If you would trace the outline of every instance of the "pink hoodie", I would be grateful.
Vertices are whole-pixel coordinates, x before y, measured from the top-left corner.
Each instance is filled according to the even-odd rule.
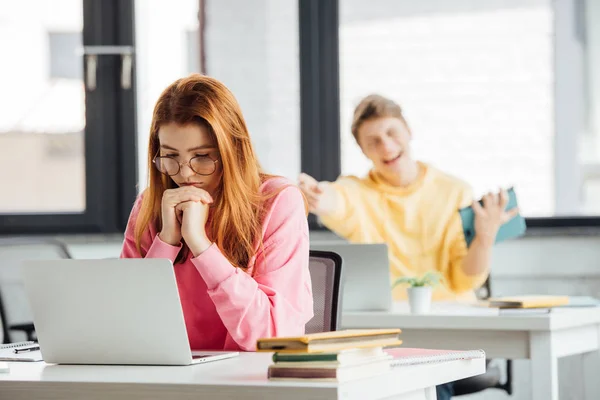
[[[215,244],[195,258],[190,254],[184,263],[174,265],[175,273],[191,348],[195,350],[234,350],[255,351],[257,339],[263,337],[288,336],[304,334],[305,325],[313,316],[312,289],[308,265],[309,261],[309,241],[304,199],[299,189],[283,178],[271,178],[260,187],[263,192],[287,186],[272,200],[263,224],[263,246],[250,261],[247,272],[233,267]],[[148,258],[169,258],[173,263],[181,248],[162,242],[157,235],[156,228],[152,226],[142,237],[142,249]],[[127,225],[121,258],[140,258],[135,245],[134,229],[141,202],[141,195],[133,208]]]

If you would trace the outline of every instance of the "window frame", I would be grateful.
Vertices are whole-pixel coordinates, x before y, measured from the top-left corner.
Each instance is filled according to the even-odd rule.
[[[299,16],[300,102],[301,162],[301,170],[319,180],[336,180],[341,172],[340,118],[339,73],[339,47],[338,0],[299,0]],[[309,229],[324,229],[312,213],[309,217]]]

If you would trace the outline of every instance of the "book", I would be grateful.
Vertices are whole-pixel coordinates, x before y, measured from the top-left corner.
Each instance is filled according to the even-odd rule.
[[[494,307],[502,309],[507,308],[548,308],[566,305],[569,303],[569,296],[537,295],[522,295],[520,296],[493,297],[488,299],[484,302],[490,307]]]
[[[344,364],[386,355],[384,352],[382,347],[373,347],[371,348],[361,348],[342,350],[338,352],[314,353],[274,353],[272,357],[274,363],[292,363],[303,364],[320,362]]]
[[[397,346],[403,342],[399,339],[400,329],[352,329],[330,332],[308,334],[303,336],[295,337],[262,338],[257,340],[257,351],[274,351],[280,353],[292,352],[301,353],[326,352],[335,352],[348,349],[359,348]]]
[[[506,240],[516,238],[524,235],[526,231],[526,223],[524,217],[519,214],[501,226],[498,231],[496,236],[495,243],[499,243]],[[468,247],[474,239],[476,234],[474,221],[475,219],[475,215],[472,206],[468,206],[463,208],[459,209],[459,213],[462,223],[464,236]],[[518,206],[517,198],[514,188],[510,188],[507,190],[508,196],[508,203],[505,210],[510,210]],[[483,205],[483,201],[479,199],[479,203]]]
[[[0,361],[17,361],[32,362],[43,361],[43,359],[37,343],[29,341],[27,342],[19,342],[0,345]]]
[[[281,367],[276,364],[269,366],[268,373],[268,379],[273,380],[300,380],[323,381],[345,382],[350,380],[359,379],[386,373],[391,370],[389,359],[386,359],[355,365],[340,367],[307,367],[289,368]]]
[[[309,353],[281,354],[275,353],[273,359],[276,367],[281,368],[325,368],[327,369],[361,365],[378,361],[390,360],[391,356],[380,347],[370,348],[347,350],[342,351],[339,353]]]
[[[384,351],[393,357],[390,363],[391,367],[396,367],[410,365],[429,363],[450,361],[468,359],[477,359],[481,358],[485,359],[485,352],[482,350],[449,350],[433,349],[411,348],[389,348]]]

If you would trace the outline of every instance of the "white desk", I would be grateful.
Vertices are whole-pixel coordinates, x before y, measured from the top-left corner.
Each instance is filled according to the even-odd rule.
[[[10,363],[10,373],[0,373],[0,399],[106,399],[214,399],[287,399],[338,399],[351,400],[378,399],[435,400],[435,385],[450,381],[485,373],[485,363],[484,359],[455,361],[444,363],[395,368],[387,374],[340,384],[330,383],[267,381],[266,376],[267,368],[271,361],[271,353],[242,353],[240,357],[211,363],[182,367],[136,366],[96,366],[50,365],[43,363]]]
[[[556,309],[547,314],[494,315],[488,310],[472,307],[439,303],[433,305],[430,313],[426,315],[410,315],[406,304],[398,303],[391,312],[349,312],[342,314],[342,328],[402,328],[401,338],[404,346],[455,349],[467,349],[480,348],[485,350],[488,358],[527,359],[531,360],[532,376],[532,400],[558,400],[558,385],[557,360],[561,357],[578,354],[584,354],[584,381],[587,400],[600,399],[600,379],[597,374],[600,369],[600,308]]]

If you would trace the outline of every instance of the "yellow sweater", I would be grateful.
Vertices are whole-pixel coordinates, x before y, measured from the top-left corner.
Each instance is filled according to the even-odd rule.
[[[462,262],[467,253],[467,248],[458,209],[472,203],[472,191],[467,184],[424,163],[420,163],[420,175],[414,183],[407,187],[394,187],[385,183],[372,170],[366,178],[340,177],[332,186],[337,190],[339,202],[334,213],[320,217],[323,224],[342,237],[353,243],[386,243],[389,249],[390,271],[392,282],[398,277],[420,274],[433,270],[439,271],[444,278],[444,285],[439,285],[434,291],[433,300],[450,300],[469,301],[475,298],[473,290],[481,286],[487,278],[487,273],[468,275],[462,270]],[[406,298],[405,287],[397,286],[392,293],[397,301]]]

